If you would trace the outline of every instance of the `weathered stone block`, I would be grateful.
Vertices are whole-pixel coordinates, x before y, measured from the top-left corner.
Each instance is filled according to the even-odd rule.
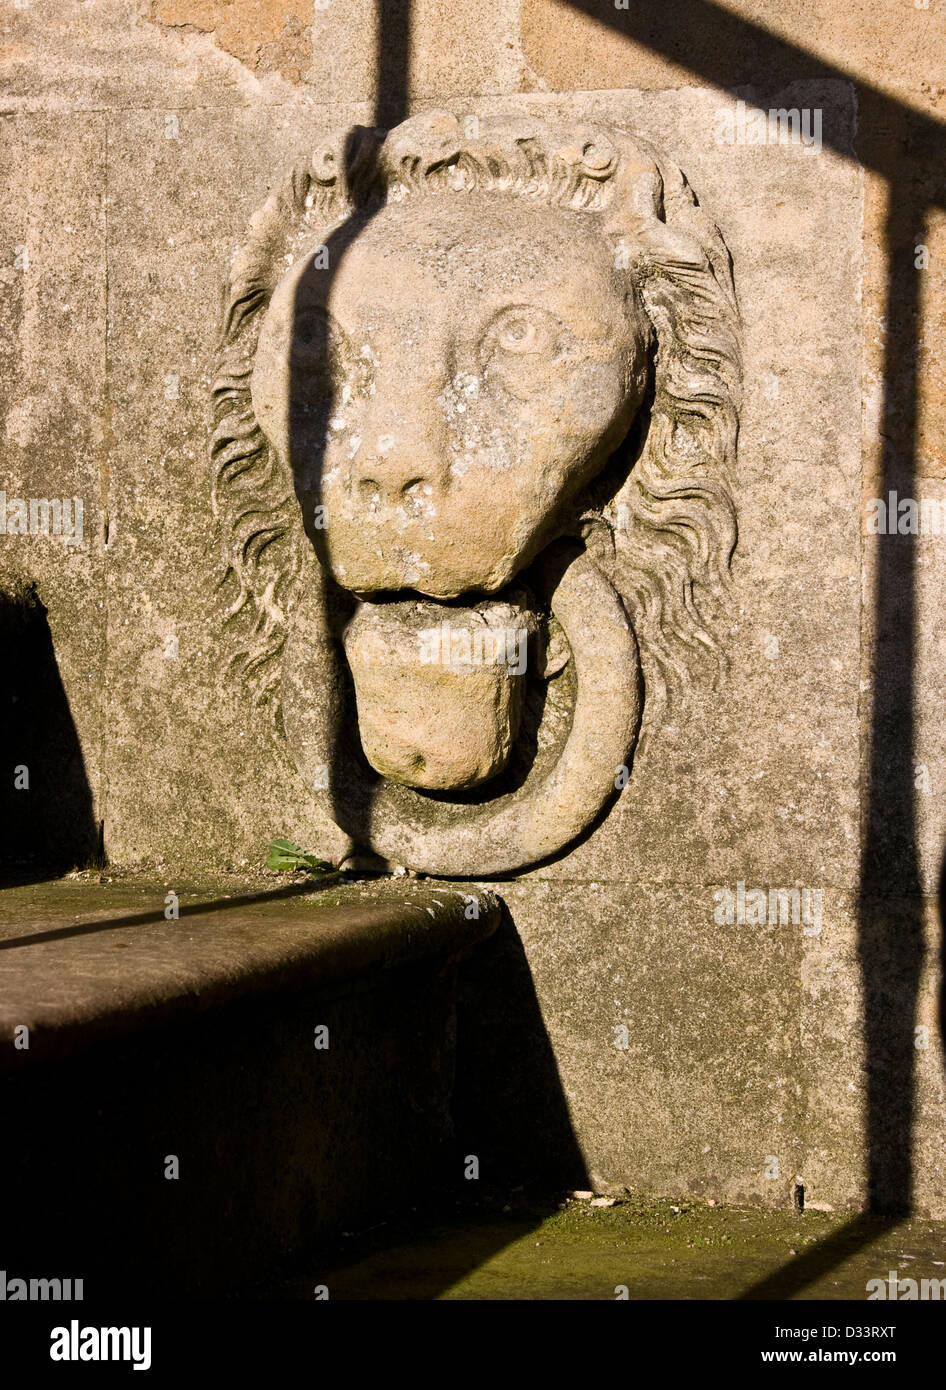
[[[86,1300],[123,1293],[176,1297],[247,1288],[304,1245],[370,1223],[441,1182],[451,1186],[459,1171],[451,1111],[456,1036],[455,995],[458,962],[496,927],[499,912],[493,900],[452,888],[337,886],[250,890],[221,882],[168,898],[162,885],[105,887],[66,882],[0,894],[0,976],[3,980],[0,1069],[5,1123],[18,1138],[2,1155],[4,1256],[10,1268],[56,1272],[84,1280]]]

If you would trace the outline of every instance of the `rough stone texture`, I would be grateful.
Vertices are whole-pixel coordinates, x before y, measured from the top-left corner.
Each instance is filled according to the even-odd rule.
[[[942,195],[944,89],[941,7],[795,0],[774,14],[758,0],[722,6],[600,7],[597,20],[560,0],[521,0],[483,9],[417,5],[411,44],[387,41],[382,105],[401,118],[404,103],[473,106],[472,93],[598,90],[563,104],[636,126],[682,165],[733,249],[747,338],[735,599],[725,643],[732,671],[720,694],[692,688],[639,750],[634,776],[605,823],[567,859],[505,889],[522,932],[588,1164],[603,1181],[785,1201],[791,1188],[762,1174],[770,1143],[806,1183],[810,1199],[839,1206],[866,1197],[863,937],[876,941],[866,1006],[880,1035],[930,1026],[928,1048],[909,1047],[918,1080],[915,1192],[921,1206],[944,1212],[941,1043],[934,1016],[939,922],[935,899],[946,824],[941,614],[943,540],[919,540],[886,615],[879,663],[873,657],[876,564],[891,538],[863,539],[860,516],[878,490],[884,449],[902,456],[914,431],[923,496],[944,496],[944,215],[920,215],[924,200]],[[108,550],[30,556],[109,850],[120,861],[258,859],[270,834],[291,832],[331,856],[340,846],[313,818],[311,794],[220,675],[203,416],[224,263],[277,176],[346,119],[371,120],[375,23],[358,4],[312,13],[312,35],[292,32],[292,4],[267,6],[259,47],[231,5],[173,4],[120,0],[44,0],[0,16],[4,91],[1,156],[12,177],[4,205],[4,340],[35,365],[4,368],[4,479],[31,477],[39,496],[67,494],[80,478],[90,517],[115,519]],[[822,102],[842,152],[714,147],[713,111],[729,101],[712,83],[761,103]],[[799,943],[797,927],[725,929],[712,922],[712,889],[739,882],[825,889],[825,931]],[[875,775],[872,910],[857,904],[875,675],[914,666],[915,730],[892,703],[890,767]],[[85,286],[80,317],[53,312],[72,297],[12,279],[13,247],[40,228],[57,273]],[[39,362],[69,411],[31,452],[21,398],[40,394]],[[640,1023],[629,1054],[605,1051],[616,1000]],[[921,235],[930,252],[917,316],[910,307],[911,267]],[[916,427],[904,399],[917,324],[921,341]],[[641,948],[633,995],[612,990],[617,960]],[[885,1083],[894,1118],[910,1085],[902,1055]],[[857,136],[850,88],[790,85],[837,75],[834,63],[854,79]],[[106,213],[110,343],[105,385]],[[107,653],[108,695],[88,673]],[[645,25],[651,47],[615,26]],[[166,637],[179,636],[180,658],[164,657]],[[918,629],[908,623],[914,567]],[[4,540],[4,575],[20,553]],[[886,1148],[904,1148],[895,1123]],[[397,75],[409,48],[411,80]]]
[[[806,938],[802,975],[803,997],[802,1042],[806,1071],[804,1132],[807,1140],[803,1161],[807,1195],[816,1202],[838,1207],[857,1202],[866,1205],[871,1196],[902,1199],[903,1170],[911,1171],[914,1203],[920,1212],[941,1213],[946,1172],[942,1141],[946,1113],[939,1017],[939,915],[934,903],[898,898],[873,900],[862,912],[848,899],[825,900],[825,928],[819,936]],[[924,957],[914,982],[901,957],[897,942],[917,936]],[[863,1178],[852,1186],[851,1173],[874,1172],[880,1192],[872,1194]],[[912,1118],[912,1137],[905,1143],[906,1118]],[[871,1077],[876,1085],[876,1105],[871,1105]]]
[[[522,936],[571,1115],[595,1190],[618,1191],[625,1184],[644,1190],[779,1205],[789,1202],[796,1174],[803,1172],[802,1092],[804,1061],[800,1044],[802,935],[797,927],[715,926],[713,890],[663,885],[622,885],[612,882],[563,885],[544,883],[503,885],[503,895]],[[564,938],[558,923],[581,920],[582,929]],[[771,1155],[778,1159],[777,1176],[766,1178],[765,1171]]]
[[[150,18],[164,28],[212,34],[217,45],[256,72],[277,71],[290,81],[298,82],[311,63],[311,0],[257,0],[223,3],[212,0],[151,0]]]
[[[107,850],[120,861],[151,856],[145,847],[170,833],[158,855],[184,865],[194,847],[193,829],[209,810],[211,835],[220,846],[243,838],[238,826],[262,804],[270,804],[281,782],[286,805],[274,834],[298,822],[292,801],[302,799],[291,769],[264,757],[255,767],[242,748],[265,738],[265,724],[234,709],[223,688],[213,635],[220,612],[215,602],[219,565],[209,543],[214,523],[204,498],[197,500],[193,482],[206,478],[206,397],[216,336],[220,273],[210,262],[224,263],[240,221],[232,195],[210,198],[197,170],[214,162],[230,191],[253,180],[264,190],[269,169],[293,140],[303,147],[319,117],[275,112],[275,123],[263,132],[254,113],[243,112],[180,112],[176,138],[166,138],[163,112],[130,113],[111,134],[113,176],[109,267],[111,396],[122,427],[114,443],[110,513],[109,642],[116,666],[109,693],[109,719],[115,733],[109,782],[115,837],[106,829]],[[221,795],[236,766],[241,768],[237,798]],[[148,791],[134,786],[136,767],[147,772]],[[258,864],[264,830],[252,855]],[[186,315],[170,309],[189,302]]]
[[[891,1051],[874,1060],[890,1071],[878,1084],[886,1099],[880,1115],[869,1113],[862,997],[879,1032],[890,1037],[903,1017],[917,1073],[912,1156],[916,1208],[930,1215],[942,1210],[944,1175],[941,1138],[946,1118],[946,1097],[938,1038],[937,921],[931,906],[920,924],[928,953],[914,1014],[913,992],[892,949],[869,964],[869,981],[862,993],[857,911],[849,896],[829,889],[811,923],[718,924],[714,918],[718,888],[651,884],[622,885],[611,881],[564,885],[534,882],[502,885],[502,894],[519,931],[558,1068],[568,1113],[595,1190],[618,1192],[622,1189],[779,1206],[789,1205],[801,1183],[807,1206],[830,1209],[867,1204],[868,1147],[888,1183],[902,1153],[900,1058]],[[558,1154],[562,1146],[559,1117],[550,1104],[532,1116],[535,1149]],[[912,929],[916,910],[903,901],[873,907],[868,928],[879,937],[892,914],[903,932]],[[515,1121],[500,1108],[501,1120],[486,1141],[512,1176],[529,1176],[521,1155],[506,1152],[501,1126]],[[501,995],[494,1015],[479,996],[482,1035],[501,1030]],[[561,920],[590,924],[565,938]]]
[[[914,542],[916,558],[917,653],[916,658],[916,742],[911,766],[920,880],[923,892],[933,897],[939,892],[944,858],[944,827],[943,794],[946,789],[946,727],[941,713],[946,707],[946,634],[943,629],[943,597],[946,581],[946,527],[938,537],[921,537]],[[927,478],[914,490],[920,505],[927,499],[942,507],[946,500],[946,480]],[[891,537],[876,537],[871,539],[875,556],[877,546],[891,543]]]
[[[7,533],[0,537],[0,591],[9,597],[30,583],[46,612],[38,611],[28,633],[7,608],[4,621],[3,818],[5,851],[15,859],[36,851],[58,863],[83,858],[95,849],[104,801],[105,546],[103,497],[107,486],[111,429],[105,346],[106,123],[100,114],[80,113],[74,116],[6,117],[0,151],[4,253],[0,270],[3,292],[0,302],[0,445],[4,519],[14,499],[68,499],[76,536]],[[30,790],[11,791],[15,766],[29,767]],[[44,722],[33,730],[30,723],[41,707]],[[79,497],[83,509],[80,529],[73,500]]]
[[[0,21],[0,35],[5,109],[20,111],[128,110],[142,107],[169,112],[181,109],[305,100],[296,87],[275,74],[255,75],[248,67],[216,45],[209,33],[183,31],[164,32],[146,17],[148,7],[139,0],[50,0],[47,4],[5,5]]]
[[[360,100],[377,102],[387,125],[404,116],[403,99],[425,99],[515,91],[521,84],[522,65],[518,42],[518,0],[487,0],[477,7],[460,7],[443,0],[353,0],[323,0],[314,7],[312,32],[313,64],[305,81],[319,100],[331,102]]]

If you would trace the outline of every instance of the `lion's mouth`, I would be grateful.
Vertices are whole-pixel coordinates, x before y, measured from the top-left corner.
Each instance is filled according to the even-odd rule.
[[[520,727],[527,680],[539,667],[545,651],[545,622],[530,591],[514,584],[501,594],[474,600],[443,602],[428,598],[392,595],[381,601],[363,601],[345,629],[344,645],[355,688],[362,747],[371,766],[392,781],[429,791],[463,790],[477,787],[504,772]]]

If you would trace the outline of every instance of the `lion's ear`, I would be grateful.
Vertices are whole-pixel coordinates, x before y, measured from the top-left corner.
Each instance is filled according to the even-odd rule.
[[[606,235],[610,237],[638,239],[648,226],[663,219],[663,181],[656,162],[644,153],[636,143],[625,137],[621,147],[621,157],[611,185],[611,195],[603,226]]]

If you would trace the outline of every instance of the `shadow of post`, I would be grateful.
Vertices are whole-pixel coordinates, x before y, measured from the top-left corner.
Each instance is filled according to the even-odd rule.
[[[380,140],[371,138],[375,132],[355,126],[345,142],[343,176],[355,199],[350,215],[327,237],[324,268],[311,260],[295,288],[292,341],[298,341],[298,326],[312,302],[329,303],[333,285],[349,250],[384,204],[376,194]],[[321,502],[321,466],[334,407],[334,382],[329,388],[329,398],[313,406],[307,370],[320,347],[326,355],[330,350],[327,322],[321,330],[307,326],[306,352],[292,355],[289,380],[290,464],[297,496],[307,517]],[[395,125],[407,117],[410,69],[411,0],[378,0],[374,113],[374,130]],[[346,785],[347,746],[358,737],[355,728],[344,726],[345,711],[353,709],[353,691],[349,689],[346,698],[336,701],[336,725],[330,732],[331,762],[326,771],[330,801],[336,822],[344,823],[347,818],[340,811],[353,790]],[[322,598],[324,622],[340,649],[341,631],[353,612],[354,600],[336,585],[326,570]],[[313,331],[326,334],[326,342],[313,342]],[[343,660],[339,661],[339,680],[348,677]],[[310,532],[310,540],[315,547],[317,537]]]
[[[915,536],[887,534],[878,538],[874,595],[874,660],[870,723],[871,732],[859,907],[859,955],[864,1003],[868,1207],[871,1212],[906,1213],[911,1207],[913,1181],[914,1031],[917,998],[924,957],[923,893],[918,856],[914,794],[916,605],[915,600]],[[880,496],[916,497],[915,443],[918,411],[917,348],[919,274],[914,264],[914,245],[923,228],[924,209],[917,206],[910,187],[890,186],[886,236],[889,260]]]

